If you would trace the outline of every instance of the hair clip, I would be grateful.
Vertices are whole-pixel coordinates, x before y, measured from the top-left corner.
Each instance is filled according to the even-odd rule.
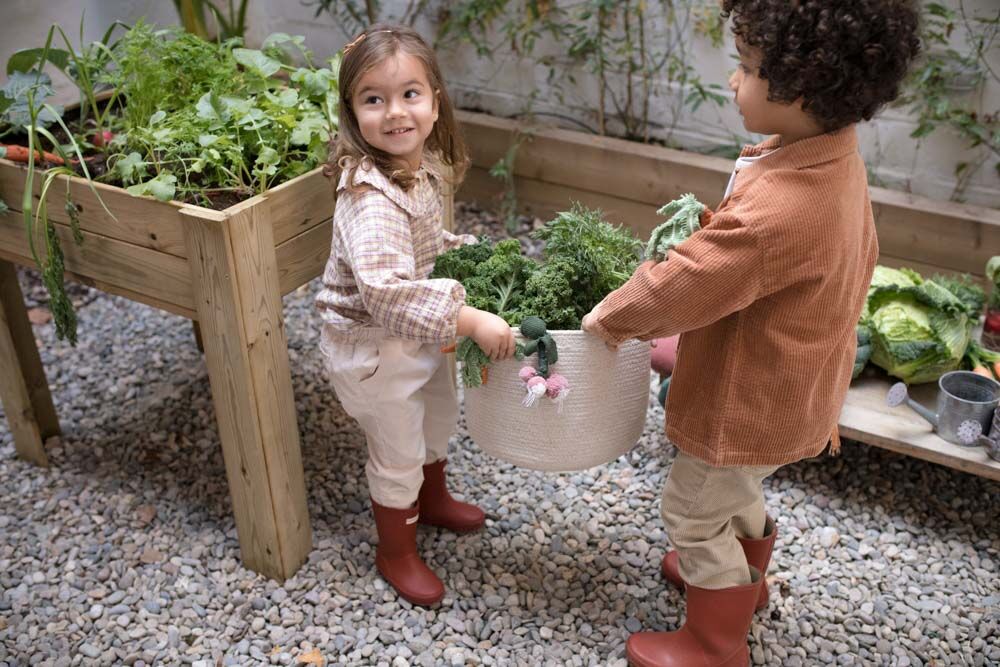
[[[345,56],[354,48],[362,42],[369,34],[388,33],[393,34],[394,30],[385,29],[381,30],[378,30],[371,33],[367,33],[363,32],[343,48],[343,52]]]

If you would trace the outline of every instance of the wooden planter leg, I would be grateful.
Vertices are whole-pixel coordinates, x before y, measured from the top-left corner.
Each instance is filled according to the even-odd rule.
[[[201,328],[197,320],[193,320],[192,323],[193,334],[194,336],[197,348],[203,355],[205,352],[204,341],[203,343]]]
[[[197,309],[242,556],[245,566],[279,581],[291,576],[308,556],[312,541],[279,286],[273,237],[266,200],[257,196],[221,214],[194,208],[181,210]]]
[[[44,440],[60,433],[60,428],[30,323],[28,319],[22,294],[17,278],[15,265],[0,258],[0,365],[4,369],[0,376],[0,394],[18,455],[36,465],[48,466],[48,459],[44,449]]]

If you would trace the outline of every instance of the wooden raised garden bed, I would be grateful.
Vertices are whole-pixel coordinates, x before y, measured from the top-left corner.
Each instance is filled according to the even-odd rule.
[[[109,218],[85,181],[73,178],[69,186],[72,200],[79,206],[84,244],[75,244],[62,205],[65,182],[53,185],[49,213],[62,241],[67,278],[192,319],[200,326],[243,561],[247,567],[279,580],[292,575],[311,550],[311,534],[280,297],[320,274],[328,256],[331,232],[332,198],[328,180],[318,169],[222,211],[131,196],[119,188],[97,185],[104,202],[118,219]],[[20,212],[13,210],[0,215],[0,360],[4,369],[0,392],[19,456],[46,466],[45,438],[60,431],[12,264],[33,265]],[[26,168],[0,159],[0,196],[12,206],[21,201]]]
[[[504,184],[489,175],[489,169],[504,156],[517,135],[527,135],[517,152],[512,171],[519,210],[547,219],[576,200],[588,206],[602,208],[612,222],[627,225],[643,238],[663,220],[656,215],[657,207],[689,191],[713,207],[724,191],[732,168],[731,160],[561,129],[533,128],[525,124],[477,113],[459,112],[474,164],[457,196],[492,206],[503,192]],[[1000,252],[1000,210],[938,201],[881,188],[870,188],[881,253],[879,263],[893,267],[908,266],[926,275],[968,273],[985,285],[984,268],[989,257]],[[865,374],[852,385],[839,421],[843,436],[1000,481],[1000,463],[990,459],[982,448],[964,448],[946,442],[932,433],[929,425],[905,407],[888,408],[883,400],[890,384],[885,374]],[[915,397],[931,405],[936,398],[934,384],[916,389]]]

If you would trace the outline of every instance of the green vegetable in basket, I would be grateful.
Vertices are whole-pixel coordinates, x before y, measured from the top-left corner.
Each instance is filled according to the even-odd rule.
[[[481,236],[477,243],[463,245],[441,254],[436,260],[431,278],[447,278],[462,282],[474,275],[478,266],[490,258],[494,252],[493,245],[487,237]]]
[[[448,251],[437,258],[431,278],[449,278],[460,281],[466,288],[466,305],[499,315],[512,326],[519,326],[529,317],[541,318],[550,329],[579,329],[582,317],[608,294],[628,280],[638,263],[642,244],[627,229],[606,223],[600,211],[588,209],[577,203],[568,211],[560,213],[533,234],[534,238],[544,241],[543,261],[539,263],[522,255],[519,240],[509,239],[492,244],[486,239]],[[463,363],[463,380],[469,388],[482,384],[482,371],[490,361],[474,343],[462,341],[456,349],[457,359]],[[546,354],[548,364],[555,361],[551,354]]]
[[[601,211],[588,209],[576,202],[570,210],[562,212],[533,233],[531,237],[546,242],[543,249],[544,265],[562,261],[562,266],[571,267],[572,273],[567,273],[573,292],[571,301],[577,315],[571,328],[579,329],[581,319],[608,294],[622,285],[630,278],[638,263],[642,244],[629,230],[604,221]],[[535,315],[548,322],[551,328],[555,329],[560,312],[530,312],[523,307],[523,315]]]

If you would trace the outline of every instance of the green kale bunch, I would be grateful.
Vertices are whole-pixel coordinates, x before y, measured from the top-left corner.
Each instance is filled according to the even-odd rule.
[[[499,315],[515,327],[526,317],[535,316],[545,321],[549,329],[578,329],[583,317],[609,293],[622,285],[631,275],[639,261],[642,245],[628,230],[608,224],[598,210],[589,210],[577,203],[535,232],[532,237],[546,242],[543,252],[544,261],[540,264],[522,255],[519,241],[510,238],[492,245],[484,237],[477,243],[456,248],[439,256],[431,277],[456,279],[463,284],[467,291],[466,304]]]

